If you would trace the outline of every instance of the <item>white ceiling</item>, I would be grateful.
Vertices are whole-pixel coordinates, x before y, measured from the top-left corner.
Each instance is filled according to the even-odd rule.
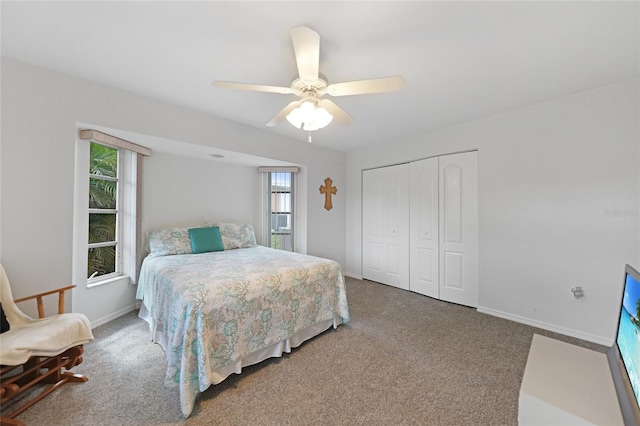
[[[23,2],[1,1],[1,55],[210,113],[223,118],[304,141],[308,135],[285,122],[274,128],[264,126],[294,96],[213,88],[213,79],[288,87],[297,74],[289,29],[303,24],[317,30],[321,35],[320,70],[332,83],[401,74],[407,81],[401,92],[333,98],[335,102],[356,119],[349,127],[334,123],[313,133],[313,143],[344,152],[374,144],[391,143],[402,137],[418,134],[549,99],[640,76],[640,3],[603,1],[519,2],[333,2],[219,2],[149,1],[127,2]]]

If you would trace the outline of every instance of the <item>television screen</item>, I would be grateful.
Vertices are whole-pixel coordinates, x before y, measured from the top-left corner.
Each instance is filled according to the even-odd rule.
[[[640,274],[627,264],[625,268],[624,287],[618,321],[617,334],[613,345],[608,354],[614,381],[620,402],[625,424],[638,424],[640,409]]]

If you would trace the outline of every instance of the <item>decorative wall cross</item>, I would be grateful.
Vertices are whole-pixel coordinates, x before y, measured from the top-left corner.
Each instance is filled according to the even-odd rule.
[[[333,208],[332,203],[331,195],[337,193],[337,188],[332,186],[333,182],[331,178],[328,177],[324,180],[325,184],[324,186],[321,185],[319,189],[321,194],[325,194],[325,201],[324,208],[328,211]]]

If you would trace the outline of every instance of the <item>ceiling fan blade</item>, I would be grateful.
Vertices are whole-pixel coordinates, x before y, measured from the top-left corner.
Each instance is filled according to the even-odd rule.
[[[318,101],[318,106],[326,109],[333,117],[337,121],[344,125],[348,125],[353,121],[353,117],[352,117],[331,100],[326,99],[322,99]]]
[[[333,96],[341,96],[379,93],[395,91],[401,89],[405,84],[405,79],[401,76],[392,76],[390,77],[386,77],[373,79],[339,83],[329,85],[327,89],[327,93]]]
[[[249,84],[232,82],[220,81],[215,81],[211,84],[216,87],[243,90],[265,92],[283,94],[290,94],[294,92],[288,87],[286,87],[263,85]]]
[[[290,112],[297,107],[301,105],[302,100],[296,100],[298,101],[293,101],[286,106],[271,120],[267,124],[268,127],[272,127],[283,121]]]
[[[299,76],[302,80],[315,81],[319,78],[319,59],[320,37],[317,32],[307,27],[301,26],[290,29],[296,59]]]

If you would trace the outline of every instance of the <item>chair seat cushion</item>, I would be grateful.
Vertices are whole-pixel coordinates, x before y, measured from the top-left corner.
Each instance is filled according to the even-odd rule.
[[[0,365],[13,366],[23,364],[32,356],[54,356],[71,347],[86,343],[93,339],[90,323],[86,316],[80,313],[66,313],[32,321],[20,327],[13,327],[8,331],[2,334],[0,338]]]

